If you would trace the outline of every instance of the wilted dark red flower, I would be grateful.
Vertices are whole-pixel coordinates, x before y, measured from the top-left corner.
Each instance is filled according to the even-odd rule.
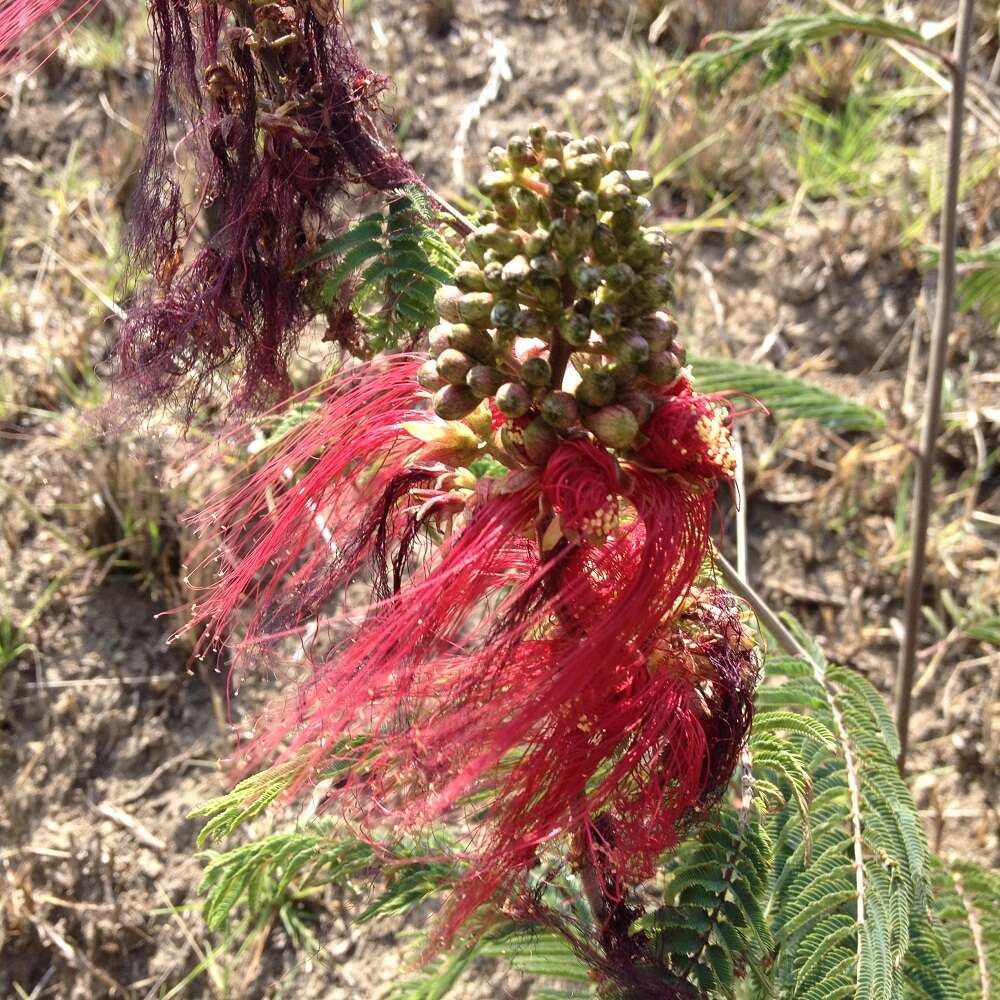
[[[150,0],[150,16],[158,49],[157,76],[143,162],[132,210],[128,248],[132,273],[149,270],[156,278],[156,290],[133,307],[122,330],[119,357],[122,377],[144,398],[161,399],[184,387],[190,399],[220,367],[237,369],[236,407],[273,401],[287,393],[287,358],[310,312],[303,292],[311,270],[300,266],[320,239],[335,196],[352,184],[383,192],[416,181],[412,170],[381,136],[382,117],[376,100],[386,81],[363,65],[348,38],[337,6],[304,0],[285,0],[267,5],[202,3],[195,0]],[[185,204],[179,184],[179,163],[195,164],[199,188],[191,204]],[[197,224],[208,230],[202,246],[187,254]]]
[[[587,438],[563,441],[548,460],[541,481],[542,493],[558,516],[563,530],[571,540],[580,537],[599,544],[618,526],[619,514],[618,495],[622,492],[624,476],[616,460],[608,451]]]
[[[735,456],[730,429],[731,411],[724,399],[697,393],[687,388],[663,400],[641,430],[647,441],[638,449],[641,457],[652,465],[668,472],[691,476],[708,481],[731,479],[735,472]]]

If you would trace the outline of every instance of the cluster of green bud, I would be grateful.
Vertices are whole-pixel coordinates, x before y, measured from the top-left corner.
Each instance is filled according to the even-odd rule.
[[[454,275],[454,284],[440,287],[434,303],[442,321],[429,332],[431,359],[419,371],[420,385],[432,392],[435,412],[445,420],[461,419],[489,398],[508,419],[508,431],[532,461],[543,461],[558,442],[559,434],[584,428],[609,448],[629,449],[655,406],[649,388],[670,384],[679,377],[685,355],[675,339],[676,324],[666,308],[672,299],[672,246],[659,228],[644,226],[652,180],[648,172],[631,168],[631,148],[621,141],[606,148],[596,137],[580,139],[536,125],[528,138],[517,136],[489,153],[490,170],[479,180],[480,189],[491,203],[465,241],[463,258]]]

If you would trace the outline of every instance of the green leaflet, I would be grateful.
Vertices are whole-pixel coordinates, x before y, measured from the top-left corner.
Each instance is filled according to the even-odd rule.
[[[694,357],[690,359],[695,374],[697,389],[706,392],[735,391],[745,393],[762,403],[776,420],[814,419],[827,426],[843,430],[878,431],[887,426],[884,417],[870,408],[843,398],[834,393],[766,367],[718,358]]]
[[[1000,326],[1000,240],[978,249],[959,248],[956,252],[958,267],[957,306],[963,312],[977,312],[988,323]],[[937,264],[939,254],[937,249],[925,248],[928,264]]]
[[[411,340],[437,320],[432,301],[437,287],[448,281],[458,258],[448,242],[430,226],[434,212],[420,191],[410,188],[387,204],[386,210],[363,217],[300,263],[300,270],[329,260],[334,264],[311,280],[311,299],[318,312],[336,311],[346,288],[350,288],[350,301],[343,302],[357,318],[364,332],[364,347],[368,354],[394,349]]]
[[[775,19],[758,30],[736,33],[722,32],[712,35],[707,41],[724,43],[724,47],[703,49],[692,54],[684,63],[685,70],[712,87],[721,87],[746,63],[758,57],[763,61],[762,85],[767,86],[782,78],[807,46],[833,37],[844,32],[857,32],[865,35],[895,40],[927,48],[919,33],[895,23],[876,17],[828,13],[815,15],[797,15]]]

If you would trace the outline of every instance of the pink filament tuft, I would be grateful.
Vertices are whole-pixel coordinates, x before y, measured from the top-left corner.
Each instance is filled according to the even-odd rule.
[[[34,37],[36,26],[62,5],[63,0],[0,0],[0,78],[14,69],[28,64],[33,54],[39,54],[40,50],[50,49],[30,71],[35,72],[55,50],[54,38],[68,26],[81,24],[99,5],[100,0],[83,0],[67,13],[60,21],[39,37]],[[28,44],[21,44],[27,38]]]

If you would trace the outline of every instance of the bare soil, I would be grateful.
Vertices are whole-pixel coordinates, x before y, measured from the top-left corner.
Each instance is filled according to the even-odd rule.
[[[101,359],[115,324],[100,296],[110,295],[108,258],[139,146],[152,57],[139,19],[130,19],[121,65],[76,68],[58,56],[0,103],[0,230],[8,235],[0,297],[0,612],[18,622],[47,594],[24,640],[31,644],[0,676],[0,995],[59,998],[164,996],[219,945],[197,916],[199,872],[191,808],[224,788],[218,762],[231,748],[231,726],[267,696],[267,686],[248,683],[228,714],[222,679],[210,670],[188,672],[184,650],[165,643],[177,618],[155,616],[185,600],[177,578],[189,542],[179,518],[184,491],[163,488],[160,477],[183,469],[186,446],[169,426],[109,434],[80,413],[93,403],[84,370]],[[777,425],[759,415],[743,421],[751,577],[773,606],[790,610],[821,637],[831,657],[861,669],[889,698],[898,641],[904,548],[895,520],[920,398],[932,281],[894,247],[878,205],[855,212],[831,201],[764,238],[726,231],[678,238],[680,318],[690,350],[774,363],[883,410],[893,430],[880,438]],[[601,133],[608,117],[625,122],[639,110],[628,35],[638,24],[628,5],[469,2],[446,24],[427,14],[439,5],[386,0],[360,5],[353,33],[371,61],[395,80],[392,98],[407,154],[433,185],[454,197],[459,169],[471,178],[485,149],[539,119]],[[914,723],[913,782],[934,848],[994,865],[1000,860],[997,807],[998,661],[989,648],[957,631],[943,642],[926,633]],[[961,607],[999,594],[997,473],[974,482],[975,464],[1000,446],[995,374],[1000,358],[995,332],[966,316],[953,337],[948,427],[943,442],[927,601],[939,609],[944,588]],[[360,934],[345,924],[341,903],[332,892],[306,907],[322,949],[311,956],[295,949],[279,923],[257,937],[237,961],[220,955],[173,996],[381,998],[406,968],[405,927],[381,925]],[[459,997],[525,997],[520,980],[484,963]],[[491,78],[499,85],[457,142],[462,116]],[[661,217],[677,217],[688,193],[668,187],[658,195]],[[722,512],[727,552],[736,538],[732,509]]]

